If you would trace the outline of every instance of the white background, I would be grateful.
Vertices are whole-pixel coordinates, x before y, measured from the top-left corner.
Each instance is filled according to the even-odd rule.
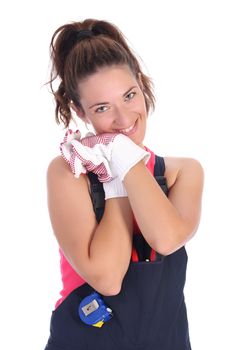
[[[47,211],[46,192],[46,171],[49,161],[59,153],[59,148],[64,132],[54,121],[54,104],[51,95],[43,84],[49,79],[49,41],[57,27],[71,21],[94,18],[112,21],[123,31],[136,52],[142,57],[145,69],[154,81],[157,103],[155,113],[151,115],[145,144],[162,156],[193,157],[200,161],[205,171],[205,184],[201,222],[197,234],[187,245],[189,260],[185,292],[190,326],[190,334],[193,350],[232,349],[232,295],[232,175],[232,128],[233,58],[232,41],[233,27],[231,1],[184,0],[170,1],[64,1],[52,0],[45,3],[38,1],[7,1],[0,10],[0,41],[1,137],[1,221],[0,287],[1,349],[43,350],[49,334],[50,315],[61,289],[58,248],[52,232]]]

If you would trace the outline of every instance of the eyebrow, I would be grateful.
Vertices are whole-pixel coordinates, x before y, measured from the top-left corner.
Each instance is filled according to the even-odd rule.
[[[107,104],[110,102],[98,102],[100,103],[96,103],[88,107],[88,109],[90,109],[96,106]],[[125,92],[122,96],[125,97],[133,88],[137,88],[137,86],[134,86],[132,87]]]

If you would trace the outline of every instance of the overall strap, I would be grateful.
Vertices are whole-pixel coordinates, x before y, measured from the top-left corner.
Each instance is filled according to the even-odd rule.
[[[96,217],[97,222],[99,223],[102,217],[104,211],[105,205],[105,195],[103,187],[103,185],[98,179],[97,175],[91,172],[87,173],[87,174],[89,178],[91,187],[91,191],[90,195],[92,200],[93,207]],[[166,179],[164,176],[165,168],[164,158],[156,155],[155,157],[154,176],[156,180],[165,194],[167,195],[168,191]]]
[[[163,191],[166,195],[167,197],[168,193],[168,189],[167,184],[166,177],[164,177],[165,169],[165,165],[164,158],[159,156],[155,155],[154,176],[155,178],[158,183]]]
[[[91,192],[90,194],[97,222],[99,223],[103,215],[105,206],[105,195],[103,187],[103,183],[100,182],[97,175],[91,172],[90,172],[86,174],[89,178],[90,182]]]

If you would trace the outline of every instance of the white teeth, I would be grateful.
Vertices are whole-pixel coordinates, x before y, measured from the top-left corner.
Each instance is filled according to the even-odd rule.
[[[119,130],[119,132],[127,133],[131,131],[133,128],[135,124],[133,124],[133,125],[126,129]]]

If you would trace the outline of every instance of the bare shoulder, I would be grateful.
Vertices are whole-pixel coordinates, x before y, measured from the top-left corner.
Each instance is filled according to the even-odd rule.
[[[93,208],[90,205],[90,195],[88,178],[86,174],[82,174],[78,177],[75,177],[71,170],[70,165],[64,160],[62,156],[56,156],[49,164],[47,170],[47,188],[49,211],[51,202],[55,208],[62,204],[61,203],[65,204],[66,209],[72,206],[74,207],[81,212],[84,212],[79,207],[79,206],[91,209]]]
[[[68,177],[70,173],[72,176],[72,173],[70,167],[63,158],[62,156],[58,156],[54,158],[50,161],[50,162],[47,169],[47,175],[50,176],[62,174],[63,176],[66,172]]]
[[[66,181],[67,183],[71,182],[72,183],[83,185],[85,184],[85,188],[88,184],[88,180],[87,175],[83,174],[78,178],[74,177],[74,176],[68,163],[64,160],[62,156],[58,156],[54,158],[50,161],[50,162],[47,169],[47,180],[56,181]]]
[[[192,177],[197,176],[203,177],[204,176],[204,172],[203,168],[201,164],[198,160],[194,158],[180,157],[164,157],[165,167],[165,172],[164,176],[166,177],[167,181],[168,188],[172,187],[176,181],[176,180],[183,168],[189,170],[190,177],[192,174]]]

